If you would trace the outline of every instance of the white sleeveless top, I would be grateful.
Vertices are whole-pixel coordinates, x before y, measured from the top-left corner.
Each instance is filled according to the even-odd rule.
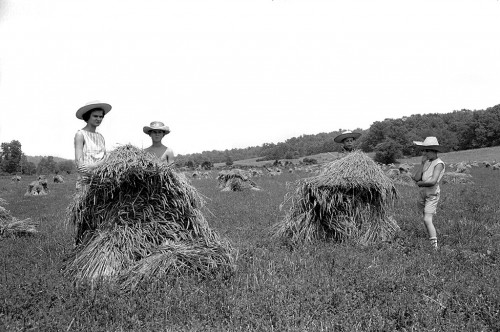
[[[77,131],[83,134],[84,139],[83,152],[83,162],[81,166],[77,171],[86,173],[85,165],[89,164],[93,164],[103,159],[106,153],[105,146],[105,142],[104,138],[100,133],[96,132],[95,133],[84,130]]]
[[[445,165],[443,161],[439,158],[437,158],[431,162],[430,161],[426,161],[423,166],[422,179],[422,181],[427,181],[431,179],[432,178],[435,167],[439,164],[443,164],[443,169],[441,172],[435,185],[431,187],[422,187],[422,189],[425,189],[426,194],[439,194],[440,192],[440,188],[439,183],[445,171]]]

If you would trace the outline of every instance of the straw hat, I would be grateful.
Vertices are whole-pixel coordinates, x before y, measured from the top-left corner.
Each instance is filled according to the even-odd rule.
[[[82,117],[85,113],[94,109],[101,109],[105,112],[103,113],[106,114],[111,110],[112,106],[109,104],[98,101],[91,101],[79,109],[78,109],[76,113],[76,117],[79,119],[83,119],[83,117]]]
[[[168,126],[164,125],[164,123],[159,121],[152,121],[149,126],[145,126],[143,127],[143,131],[144,133],[149,135],[149,132],[153,130],[160,130],[165,132],[165,136],[166,135],[171,132]]]
[[[341,134],[335,137],[334,140],[336,142],[341,144],[344,139],[349,138],[358,139],[361,135],[361,133],[355,133],[350,131],[346,131]]]
[[[426,137],[424,141],[423,142],[417,141],[413,141],[414,144],[420,149],[425,149],[434,150],[440,152],[444,151],[445,147],[444,146],[440,146],[436,137]]]

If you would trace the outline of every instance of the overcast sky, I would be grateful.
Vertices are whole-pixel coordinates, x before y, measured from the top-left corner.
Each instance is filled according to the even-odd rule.
[[[462,109],[484,109],[500,104],[500,0],[343,1],[287,0],[177,0],[133,0],[0,0],[0,142],[20,141],[26,155],[49,155],[74,159],[74,134],[86,124],[75,117],[76,109],[90,101],[99,99],[114,106],[99,128],[106,140],[108,150],[120,144],[130,143],[139,147],[148,147],[152,140],[142,132],[142,127],[155,120],[163,121],[172,131],[163,141],[178,154],[246,147],[279,142],[295,136],[359,127],[366,129],[375,121],[421,113],[444,113]]]

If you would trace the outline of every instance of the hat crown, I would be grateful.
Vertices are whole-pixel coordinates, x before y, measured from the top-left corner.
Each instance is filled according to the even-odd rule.
[[[160,128],[165,127],[164,123],[160,121],[154,121],[150,123],[150,127],[153,128]]]
[[[434,146],[439,145],[437,138],[435,137],[429,136],[431,137],[426,137],[424,141],[422,143],[423,146]]]

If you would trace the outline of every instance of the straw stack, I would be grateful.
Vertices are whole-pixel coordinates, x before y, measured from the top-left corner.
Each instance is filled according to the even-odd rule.
[[[446,184],[474,184],[474,182],[472,179],[472,175],[468,174],[469,173],[449,172],[445,172],[441,180],[441,183]]]
[[[15,236],[19,236],[32,235],[38,232],[36,228],[38,222],[33,221],[29,218],[23,220],[19,220],[12,216],[9,211],[4,208],[5,207],[0,206],[0,238],[3,238]],[[0,198],[0,203],[4,205],[6,204],[6,201]]]
[[[222,190],[220,191],[241,191],[250,189],[251,190],[260,190],[256,183],[250,179],[250,174],[242,170],[238,169],[233,169],[229,171],[224,171],[220,172],[217,178],[219,186]]]
[[[93,281],[103,278],[118,282],[125,287],[136,287],[141,281],[159,278],[168,274],[187,274],[231,273],[234,268],[233,249],[227,241],[221,239],[209,226],[200,210],[205,202],[182,174],[174,172],[171,165],[162,163],[149,154],[130,145],[126,145],[114,150],[108,157],[104,163],[96,168],[68,208],[69,216],[68,220],[76,226],[76,240],[77,246],[64,269],[65,273],[78,281]]]
[[[363,244],[390,239],[399,228],[395,221],[389,214],[392,203],[397,197],[397,192],[393,183],[377,165],[372,159],[360,151],[355,151],[342,158],[326,164],[319,175],[296,181],[294,190],[286,195],[281,208],[286,205],[291,205],[282,221],[274,225],[273,230],[274,236],[286,239],[295,244],[320,240],[328,240],[343,241],[347,239],[353,239]]]

